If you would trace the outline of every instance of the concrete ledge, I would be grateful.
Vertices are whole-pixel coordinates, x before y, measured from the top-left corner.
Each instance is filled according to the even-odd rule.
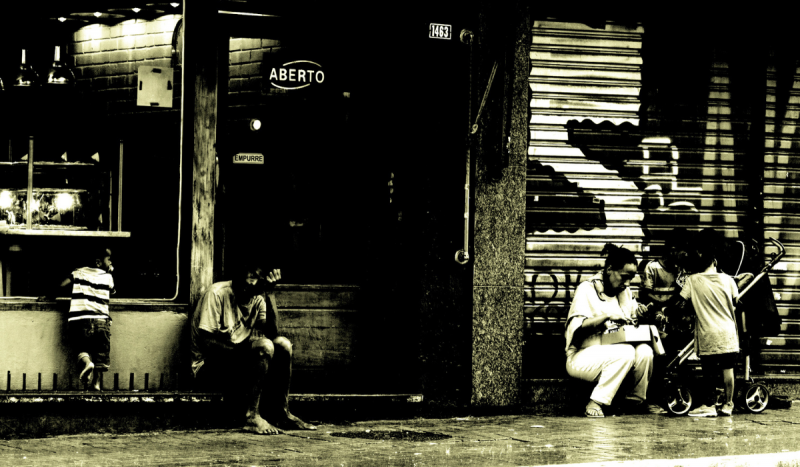
[[[102,392],[84,391],[17,391],[15,392],[0,392],[0,404],[31,403],[59,403],[82,402],[127,403],[172,403],[195,402],[210,402],[222,400],[222,394],[218,393],[121,391],[106,391]],[[290,394],[290,401],[305,402],[367,402],[390,403],[422,403],[424,398],[422,394]]]
[[[576,413],[581,411],[593,388],[593,384],[571,378],[549,378],[547,379],[524,379],[521,383],[521,405],[526,408],[535,409],[543,407],[550,407],[557,412],[570,413]],[[790,409],[800,408],[800,378],[790,375],[752,375],[753,380],[766,386],[771,396],[770,408]]]
[[[224,401],[221,393],[106,391],[101,393],[85,391],[65,392],[20,392],[0,392],[0,439],[36,437],[83,433],[128,433],[177,429],[192,430],[197,429],[238,428],[242,420],[233,414],[245,412],[238,400]],[[307,421],[315,423],[384,419],[414,418],[424,407],[422,394],[293,394],[290,401],[292,413]]]

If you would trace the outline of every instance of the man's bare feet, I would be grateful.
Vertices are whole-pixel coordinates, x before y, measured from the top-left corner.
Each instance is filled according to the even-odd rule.
[[[273,421],[274,424],[282,429],[287,430],[317,430],[317,427],[311,424],[305,422],[290,413],[289,412],[285,418]]]
[[[283,434],[282,430],[273,426],[261,417],[258,415],[248,416],[248,417],[243,428],[246,431],[252,432],[257,434],[270,435]]]

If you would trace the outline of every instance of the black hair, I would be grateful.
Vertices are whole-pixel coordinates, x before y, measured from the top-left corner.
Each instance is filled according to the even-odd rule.
[[[713,264],[714,260],[722,255],[726,246],[726,239],[722,234],[711,228],[706,228],[697,233],[690,243],[688,250],[688,262],[691,272],[698,273],[704,271]]]
[[[689,232],[686,228],[682,227],[675,227],[671,232],[668,238],[666,239],[665,244],[668,248],[673,247],[679,249],[684,247],[689,237]]]
[[[234,270],[234,279],[241,280],[247,279],[248,275],[252,274],[260,280],[265,279],[265,272],[263,268],[257,261],[253,260],[244,260],[237,265]]]
[[[603,247],[602,254],[607,256],[605,263],[605,268],[611,267],[612,270],[619,270],[628,264],[632,264],[638,268],[638,262],[633,252],[623,247],[619,247],[610,243],[608,243]]]
[[[92,256],[88,259],[93,262],[98,260],[102,261],[105,257],[113,255],[110,249],[104,246],[102,247],[95,247],[90,250]]]

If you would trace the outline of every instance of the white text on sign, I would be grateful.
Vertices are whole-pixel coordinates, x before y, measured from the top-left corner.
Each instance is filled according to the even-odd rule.
[[[239,153],[234,155],[233,160],[233,164],[264,164],[264,155],[261,153]]]
[[[450,40],[452,36],[452,26],[445,24],[429,23],[429,38]]]

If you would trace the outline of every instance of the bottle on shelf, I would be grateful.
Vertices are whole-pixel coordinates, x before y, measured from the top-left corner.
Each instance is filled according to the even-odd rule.
[[[72,71],[61,59],[61,47],[55,45],[54,60],[49,70],[47,78],[47,84],[58,85],[73,85],[75,82],[75,77]]]
[[[38,75],[36,72],[31,66],[27,64],[26,55],[26,49],[22,49],[22,53],[21,62],[14,86],[25,87],[34,86],[38,84]]]

